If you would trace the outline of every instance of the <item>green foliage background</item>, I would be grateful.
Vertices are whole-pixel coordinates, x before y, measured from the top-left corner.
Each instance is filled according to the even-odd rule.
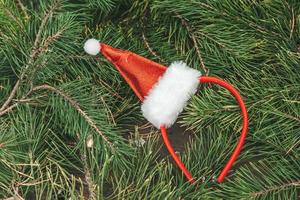
[[[82,0],[0,0],[0,198],[31,199],[224,199],[299,199],[300,185],[300,0]],[[161,144],[158,132],[153,128],[141,131],[145,123],[140,113],[140,104],[131,90],[110,63],[101,56],[93,57],[85,54],[82,47],[85,40],[92,37],[118,48],[130,50],[167,66],[174,60],[184,60],[192,67],[212,76],[220,77],[233,84],[242,94],[248,108],[250,120],[250,128],[245,147],[234,168],[222,184],[216,184],[214,180],[229,157],[241,130],[241,120],[238,106],[228,92],[216,86],[202,86],[179,119],[179,124],[192,132],[192,139],[181,157],[198,181],[190,186],[180,172],[166,157],[161,157],[157,147]],[[146,143],[142,148],[132,142],[146,137]]]

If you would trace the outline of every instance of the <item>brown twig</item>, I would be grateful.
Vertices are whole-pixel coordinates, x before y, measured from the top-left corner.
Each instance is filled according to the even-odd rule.
[[[26,19],[29,19],[29,16],[26,10],[26,8],[21,1],[22,0],[16,0],[17,2],[17,3],[25,16]]]
[[[14,195],[14,199],[17,200],[25,200],[19,193],[19,188],[14,186],[13,185]]]
[[[56,88],[46,84],[38,86],[32,88],[31,93],[30,91],[29,96],[30,94],[39,90],[49,90],[53,92],[54,92],[62,97],[68,102],[72,105],[71,106],[75,108],[78,112],[88,123],[103,139],[106,142],[113,148],[113,145],[104,134],[97,126],[95,122],[86,114],[86,112],[81,109],[78,103],[62,91]]]
[[[298,179],[298,181],[287,183],[280,186],[274,187],[272,187],[268,189],[258,192],[252,193],[251,196],[256,196],[254,197],[261,195],[274,191],[279,190],[281,190],[287,187],[294,186],[300,186],[300,182]]]
[[[191,26],[188,23],[184,18],[177,13],[176,12],[176,17],[178,17],[181,21],[182,25],[185,26],[194,44],[194,46],[196,50],[201,66],[206,75],[208,75],[209,72],[204,63],[204,61],[199,48],[198,45],[196,37],[192,30]]]
[[[36,50],[38,47],[41,40],[41,38],[42,32],[48,20],[52,15],[57,5],[56,3],[55,5],[50,8],[48,12],[46,12],[44,17],[42,21],[35,39],[33,47],[33,51],[37,51]],[[32,54],[33,56],[35,55],[33,54]]]
[[[3,8],[4,11],[7,15],[8,16],[15,21],[18,25],[18,26],[22,28],[23,26],[22,22],[15,16],[10,12],[12,11],[6,8]]]
[[[62,34],[63,30],[58,31],[57,33],[49,37],[45,40],[44,45],[40,46],[42,32],[48,20],[53,13],[57,5],[58,4],[54,4],[46,13],[42,21],[35,39],[28,63],[25,66],[18,80],[15,84],[9,96],[5,102],[0,109],[0,116],[10,111],[12,107],[8,107],[12,100],[15,96],[18,89],[25,76],[28,69],[40,54],[46,50],[51,42],[56,39]],[[14,105],[12,108],[15,107]]]
[[[86,154],[82,152],[80,152],[80,158],[83,163],[84,173],[84,177],[88,188],[88,199],[91,200],[96,200],[96,194],[94,190],[94,187],[95,183],[93,181],[88,165]],[[78,140],[80,140],[80,136],[78,133],[77,136]]]
[[[110,116],[114,125],[116,126],[116,122],[115,121],[114,116],[111,110],[107,104],[102,96],[100,98],[101,101],[107,109]]]
[[[5,108],[6,110],[6,108],[10,103],[14,97],[16,93],[20,83],[20,80],[18,80],[12,90],[9,96],[0,109],[0,114]],[[1,113],[0,115],[1,117]]]
[[[98,134],[102,137],[104,141],[108,143],[113,150],[113,145],[104,134],[97,126],[95,122],[86,114],[86,112],[81,109],[78,103],[62,91],[56,88],[46,84],[43,85],[33,87],[25,96],[24,96],[16,103],[11,106],[0,112],[0,117],[5,114],[9,112],[20,103],[34,92],[41,90],[49,90],[53,92],[54,92],[62,97],[68,102],[72,105],[71,106],[75,108],[78,112]]]
[[[88,186],[89,198],[87,199],[92,200],[96,200],[97,198],[96,199],[96,194],[94,190],[94,183],[91,176],[88,166],[87,162],[86,157],[85,155],[81,155],[81,159],[83,162],[84,168],[85,180]]]
[[[148,50],[153,56],[157,57],[160,61],[160,62],[164,62],[164,60],[151,48],[145,36],[144,32],[142,32],[142,38]]]
[[[8,113],[9,112],[19,104],[17,103],[14,104],[6,108],[5,110],[1,111],[0,112],[0,117]]]
[[[65,30],[65,28],[62,28],[62,29],[58,31],[54,34],[47,38],[44,43],[43,48],[44,52],[47,48],[48,50],[48,48],[51,43],[59,38]]]
[[[289,37],[291,40],[294,31],[295,25],[295,21],[294,10],[295,9],[291,8],[292,15],[291,26],[290,37]]]

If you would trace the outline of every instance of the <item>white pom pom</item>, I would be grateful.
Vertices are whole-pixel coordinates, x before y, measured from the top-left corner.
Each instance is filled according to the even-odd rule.
[[[90,39],[86,41],[84,45],[84,48],[85,52],[91,55],[97,55],[100,51],[101,46],[100,45],[99,41],[95,39]]]

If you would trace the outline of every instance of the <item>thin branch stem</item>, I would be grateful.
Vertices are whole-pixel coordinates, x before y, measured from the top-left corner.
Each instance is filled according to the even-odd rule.
[[[86,154],[82,152],[80,152],[80,158],[83,163],[84,172],[84,176],[86,183],[88,187],[89,198],[88,199],[92,200],[96,200],[97,198],[96,199],[96,194],[94,190],[94,187],[95,183],[93,181],[89,168],[87,160]],[[78,140],[80,140],[80,136],[81,135],[77,134]]]
[[[10,94],[9,96],[0,109],[0,114],[5,108],[6,110],[6,108],[10,103],[14,97],[16,93],[20,83],[20,80],[18,80],[13,88],[13,89]],[[0,115],[1,117],[1,113]]]
[[[252,193],[251,196],[257,196],[265,194],[273,191],[280,190],[281,190],[288,187],[293,186],[300,186],[300,182],[298,179],[298,181],[287,183],[279,186],[273,187],[271,187],[265,190],[258,192]]]
[[[19,101],[11,106],[0,112],[0,117],[5,114],[9,112],[20,103],[34,92],[41,90],[49,90],[53,92],[54,92],[62,97],[68,102],[70,103],[72,107],[74,107],[77,111],[88,123],[103,139],[104,141],[108,143],[111,148],[114,149],[113,145],[100,129],[98,128],[96,124],[87,114],[87,113],[80,108],[79,104],[65,93],[62,91],[56,88],[46,84],[38,86],[36,86],[31,89],[27,94],[20,99],[22,101]]]
[[[289,154],[293,149],[295,147],[300,144],[300,140],[299,140],[293,144],[288,150],[286,153],[287,154]]]
[[[208,75],[209,72],[204,63],[204,61],[199,48],[198,45],[196,37],[194,33],[193,32],[191,27],[185,19],[177,13],[176,12],[176,17],[178,17],[181,21],[182,25],[186,27],[187,31],[188,31],[191,38],[194,44],[194,46],[196,50],[201,66],[206,75]]]
[[[56,4],[50,8],[48,12],[47,11],[42,21],[37,34],[36,37],[35,41],[34,42],[33,51],[35,51],[37,47],[38,47],[41,40],[41,38],[42,32],[48,20],[53,13],[55,8],[56,8],[57,4]],[[34,57],[34,54],[33,55]]]
[[[49,90],[53,92],[54,92],[62,97],[71,104],[71,106],[75,108],[78,112],[88,123],[103,139],[106,142],[113,148],[113,145],[104,134],[97,126],[95,122],[87,115],[87,113],[80,108],[79,104],[66,94],[62,91],[56,88],[46,84],[38,86],[32,88],[31,93],[30,91],[29,95],[33,92],[40,90]]]
[[[110,116],[114,125],[116,126],[116,122],[115,121],[114,116],[111,110],[102,96],[101,95],[100,99],[103,104],[107,109]]]
[[[14,194],[14,199],[19,200],[26,200],[19,194],[19,190],[18,187],[13,186]]]
[[[23,28],[23,24],[22,23],[16,16],[11,13],[11,10],[4,7],[3,9],[4,11],[7,15],[8,16],[16,22],[20,28]]]
[[[8,113],[9,112],[19,104],[17,103],[14,104],[6,108],[5,110],[1,111],[0,112],[0,117]]]
[[[45,182],[50,181],[50,179],[46,179],[46,180],[39,181],[27,183],[25,182],[26,183],[23,182],[19,182],[15,184],[18,186],[33,186],[41,184]]]
[[[43,52],[39,47],[40,41],[41,43],[41,38],[42,32],[48,20],[53,13],[55,8],[56,8],[57,4],[56,4],[52,6],[45,15],[42,21],[38,31],[37,35],[35,39],[28,63],[25,65],[24,69],[21,74],[18,81],[15,84],[8,98],[5,102],[0,109],[0,116],[10,111],[11,109],[11,107],[7,108],[15,96],[18,89],[26,74],[27,70],[32,64],[36,58],[40,55],[41,52]],[[62,33],[60,32],[57,33],[53,35],[54,36],[49,37],[49,41],[47,38],[45,45],[43,46],[48,47],[50,42],[57,38]]]
[[[300,119],[296,117],[289,114],[285,113],[285,116],[290,119],[294,120],[300,123]]]
[[[151,48],[145,36],[144,32],[142,32],[142,38],[148,50],[152,55],[156,57],[162,62],[164,62],[162,58]]]
[[[291,26],[290,37],[289,38],[291,39],[293,35],[295,26],[295,19],[294,10],[295,9],[291,8],[292,18],[291,22]]]
[[[1,199],[0,200],[16,200],[15,197],[10,197]]]
[[[24,14],[26,19],[29,19],[29,16],[26,10],[26,8],[21,1],[22,0],[16,0],[18,5],[19,5],[21,9]]]

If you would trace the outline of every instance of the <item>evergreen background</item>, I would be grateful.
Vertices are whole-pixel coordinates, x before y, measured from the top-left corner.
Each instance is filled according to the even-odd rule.
[[[300,0],[98,0],[0,0],[0,198],[9,199],[187,199],[299,199],[300,183]],[[175,138],[179,142],[188,135],[190,139],[184,149],[177,147],[183,160],[197,180],[197,184],[189,185],[181,173],[161,147],[160,133],[145,122],[140,113],[140,103],[131,90],[111,64],[101,56],[93,57],[85,54],[82,47],[85,40],[92,37],[118,48],[130,50],[167,66],[174,60],[184,60],[192,67],[212,76],[220,77],[233,84],[243,96],[249,112],[250,126],[246,144],[234,168],[222,184],[216,184],[214,180],[228,159],[241,131],[241,120],[239,108],[229,93],[220,87],[203,85],[180,117],[175,128],[170,135],[180,132]],[[141,140],[147,141],[143,146],[138,145]]]

